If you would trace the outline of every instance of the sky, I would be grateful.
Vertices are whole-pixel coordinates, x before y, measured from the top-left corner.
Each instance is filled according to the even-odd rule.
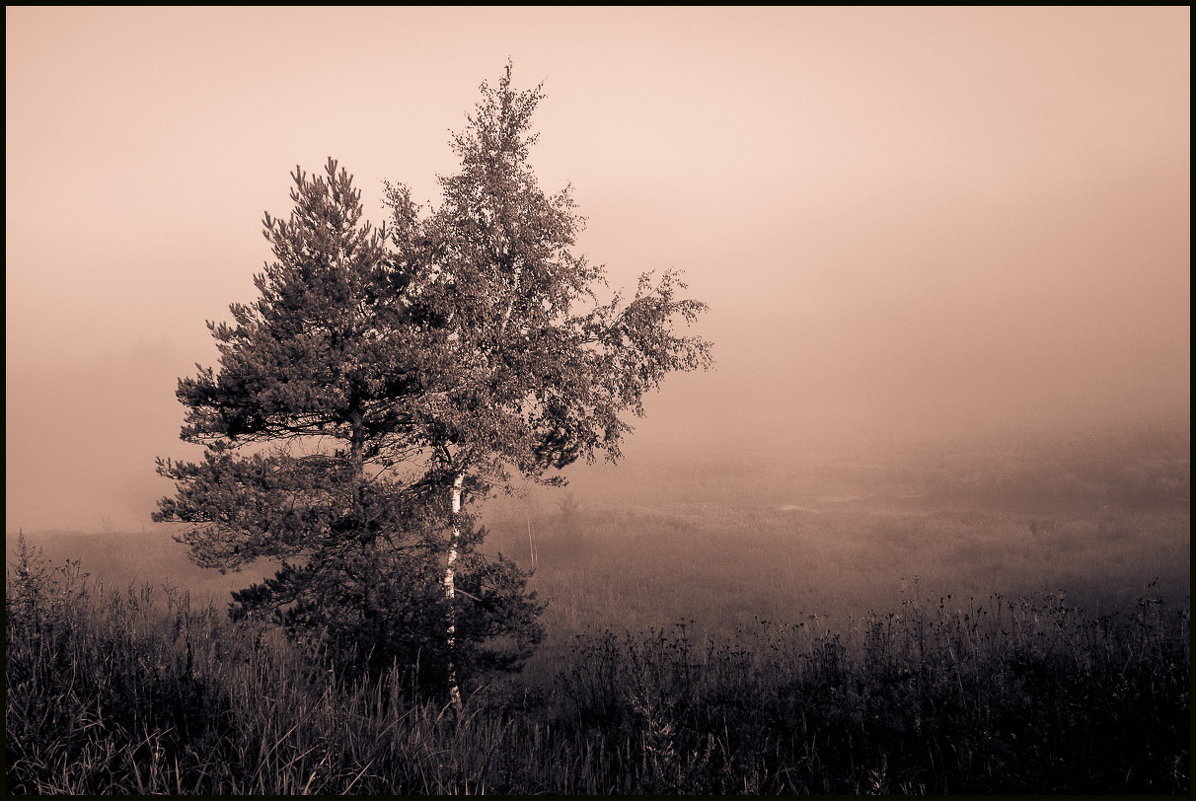
[[[291,169],[319,170],[330,155],[355,176],[370,214],[381,221],[383,180],[406,183],[419,201],[436,201],[436,176],[454,171],[449,132],[461,129],[482,80],[496,81],[509,59],[517,88],[544,83],[532,163],[548,191],[571,183],[588,226],[577,247],[624,287],[644,270],[682,269],[693,295],[712,307],[695,330],[714,342],[715,370],[669,378],[625,449],[629,457],[677,445],[743,454],[764,446],[800,450],[811,443],[1190,420],[1190,12],[1189,8],[356,8],[11,8],[6,9],[6,529],[139,530],[170,486],[154,474],[154,457],[195,457],[196,449],[177,440],[183,410],[174,397],[176,379],[216,360],[205,320],[228,320],[227,304],[253,300],[252,277],[269,257],[260,219],[288,213]]]

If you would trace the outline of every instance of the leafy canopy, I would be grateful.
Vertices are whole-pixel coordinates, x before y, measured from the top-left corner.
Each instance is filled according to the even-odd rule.
[[[219,367],[180,380],[177,394],[187,411],[181,438],[206,446],[200,462],[159,461],[159,473],[176,481],[176,496],[161,499],[155,519],[188,524],[181,538],[198,564],[228,571],[265,556],[283,563],[274,578],[233,595],[235,615],[271,614],[297,636],[317,639],[356,660],[434,663],[453,644],[435,624],[455,601],[437,588],[448,552],[462,554],[457,585],[468,602],[457,611],[464,668],[515,666],[539,637],[537,600],[526,591],[527,574],[503,558],[486,559],[476,550],[486,532],[474,527],[468,508],[454,513],[451,489],[463,487],[466,507],[519,475],[548,483],[563,483],[556,471],[579,459],[616,458],[631,415],[643,415],[642,399],[670,372],[709,366],[710,343],[673,330],[696,319],[705,305],[678,295],[685,287],[675,272],[642,276],[632,296],[599,300],[605,272],[572,251],[583,224],[568,189],[550,195],[541,189],[529,161],[533,113],[543,97],[541,90],[515,91],[509,66],[496,86],[481,85],[481,100],[451,144],[461,163],[458,172],[440,178],[442,201],[431,209],[418,206],[404,185],[386,184],[387,223],[372,227],[349,174],[330,158],[323,176],[294,170],[290,217],[263,220],[273,258],[255,278],[258,299],[230,306],[232,323],[208,323],[220,351]]]

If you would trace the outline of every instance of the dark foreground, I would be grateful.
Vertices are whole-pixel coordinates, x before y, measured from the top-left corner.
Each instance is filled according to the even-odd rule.
[[[170,794],[509,793],[778,793],[1189,792],[1189,612],[1147,596],[1112,615],[1087,616],[1051,594],[1025,599],[907,601],[890,614],[867,616],[834,633],[813,619],[795,627],[761,623],[722,640],[698,640],[686,625],[646,636],[603,633],[580,636],[552,674],[524,676],[474,689],[460,717],[435,703],[411,701],[397,673],[377,682],[347,686],[304,662],[268,631],[235,627],[214,606],[194,610],[185,596],[149,590],[96,589],[69,565],[52,569],[36,560],[9,574],[6,597],[6,777],[10,793]]]

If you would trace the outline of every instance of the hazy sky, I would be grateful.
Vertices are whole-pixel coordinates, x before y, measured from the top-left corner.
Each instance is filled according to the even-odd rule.
[[[448,131],[461,128],[482,79],[494,80],[510,58],[519,87],[546,82],[533,161],[547,190],[572,182],[589,225],[579,248],[625,286],[643,269],[683,268],[695,295],[712,305],[699,330],[716,343],[716,371],[676,377],[655,397],[628,450],[684,441],[721,448],[946,431],[1188,418],[1190,365],[1190,9],[1156,9],[225,9],[7,8],[6,13],[6,529],[141,527],[168,483],[153,474],[153,457],[194,455],[176,436],[183,412],[173,395],[176,379],[215,358],[205,319],[227,319],[227,303],[253,299],[252,276],[269,256],[260,217],[287,214],[291,168],[319,169],[330,154],[356,175],[369,209],[380,218],[382,180],[405,181],[422,201],[435,199],[435,175],[454,170]]]

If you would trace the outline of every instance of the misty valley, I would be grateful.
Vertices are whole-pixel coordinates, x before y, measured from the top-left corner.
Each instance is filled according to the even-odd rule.
[[[6,11],[9,146],[6,269],[6,789],[13,795],[803,794],[1190,793],[1190,9],[1182,7],[724,7],[9,7]]]
[[[462,721],[407,692],[398,673],[372,682],[338,682],[270,632],[232,625],[222,610],[229,591],[247,585],[258,565],[225,576],[190,565],[166,525],[134,533],[24,532],[59,569],[72,558],[89,578],[67,583],[61,570],[32,590],[15,575],[15,537],[8,537],[9,687],[43,681],[42,710],[10,708],[10,784],[44,791],[327,792],[863,792],[1110,791],[1187,792],[1189,729],[1190,439],[1183,425],[956,442],[890,443],[713,454],[678,446],[633,451],[622,465],[573,468],[566,488],[530,487],[487,503],[485,552],[500,552],[535,571],[529,586],[544,603],[546,636],[521,672],[473,687]],[[16,647],[52,648],[60,664],[94,664],[102,651],[114,676],[91,675],[68,691],[61,677],[22,676],[13,638],[30,624],[35,619],[42,637]],[[21,737],[51,738],[83,761],[48,784]],[[221,750],[230,766],[216,772],[196,749],[201,742]],[[126,704],[125,718],[112,722],[80,705]],[[104,754],[95,732],[108,725],[125,752]],[[146,748],[159,748],[175,762],[144,761]]]

